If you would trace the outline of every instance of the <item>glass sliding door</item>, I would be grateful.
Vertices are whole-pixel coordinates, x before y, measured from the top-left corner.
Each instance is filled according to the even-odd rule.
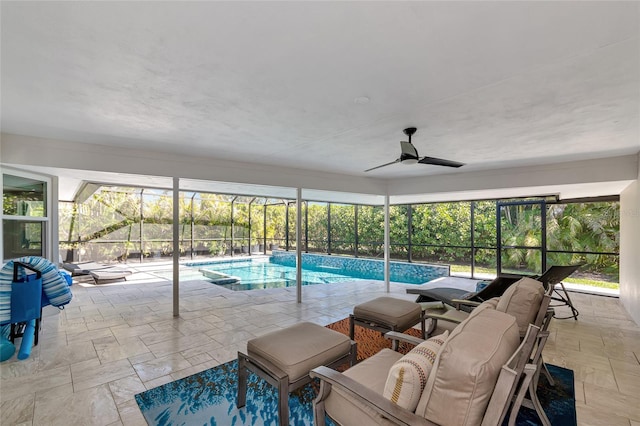
[[[498,254],[497,258],[498,274],[540,275],[546,270],[546,223],[545,218],[546,210],[545,201],[522,201],[520,202],[498,202],[496,206]]]

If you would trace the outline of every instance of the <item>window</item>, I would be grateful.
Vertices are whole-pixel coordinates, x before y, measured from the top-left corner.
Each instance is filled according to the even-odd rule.
[[[2,174],[3,190],[3,259],[10,259],[30,255],[44,257],[46,252],[46,236],[48,218],[47,199],[47,182],[27,177],[10,174]]]

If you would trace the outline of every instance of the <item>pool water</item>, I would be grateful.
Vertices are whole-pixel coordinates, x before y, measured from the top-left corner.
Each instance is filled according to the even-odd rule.
[[[295,253],[275,251],[270,257],[233,258],[227,259],[194,261],[180,264],[180,281],[203,280],[234,290],[244,290],[292,287],[296,285],[296,260]],[[384,261],[376,259],[341,257],[302,253],[302,285],[323,284],[349,281],[376,280],[384,280]],[[399,283],[416,284],[423,284],[444,276],[450,276],[449,265],[434,265],[391,261],[389,265],[390,281]],[[173,275],[171,266],[161,269],[155,269],[147,272],[164,279],[171,280]]]
[[[194,264],[188,265],[197,269],[214,283],[233,290],[245,290],[279,288],[296,286],[296,268],[270,263],[266,261],[257,261],[247,260],[245,261],[219,262],[204,264]],[[302,269],[302,285],[309,285],[362,280],[362,279],[340,274],[335,271],[314,271]],[[211,274],[207,271],[216,271]]]

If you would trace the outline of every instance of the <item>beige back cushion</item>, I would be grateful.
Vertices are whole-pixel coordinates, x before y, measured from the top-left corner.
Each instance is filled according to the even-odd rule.
[[[444,342],[450,333],[446,330],[443,334],[432,337],[418,345],[400,359],[390,368],[385,385],[383,396],[398,405],[413,412],[417,405],[437,355]]]
[[[491,309],[484,309],[477,314],[468,318],[455,329],[444,344],[437,358],[417,407],[415,413],[433,422],[443,426],[452,425],[480,425],[497,380],[501,368],[515,351],[520,343],[520,338],[517,324],[513,316]]]
[[[529,324],[534,322],[540,307],[544,294],[544,288],[542,283],[536,280],[526,277],[521,279],[509,287],[499,299],[496,310],[507,313],[514,316],[518,324],[521,337],[525,335]]]

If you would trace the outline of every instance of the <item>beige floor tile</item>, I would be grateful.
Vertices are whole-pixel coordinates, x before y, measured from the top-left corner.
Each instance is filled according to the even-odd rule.
[[[212,339],[201,332],[200,334],[180,335],[174,338],[154,344],[147,345],[148,349],[158,358],[170,354],[182,351],[211,343]]]
[[[39,368],[42,369],[53,368],[66,365],[69,365],[97,358],[97,354],[91,341],[81,341],[77,343],[73,342],[68,345],[60,345],[41,351],[39,359],[40,363]]]
[[[73,384],[75,392],[111,382],[131,375],[135,374],[135,371],[127,359],[96,365],[92,365],[86,362],[72,365],[71,370],[73,377]]]
[[[155,331],[151,326],[147,324],[133,326],[125,325],[121,326],[109,327],[116,339],[121,339],[138,336],[149,334]]]
[[[604,410],[587,406],[581,403],[577,403],[576,408],[577,422],[579,426],[629,426],[629,419],[625,417],[619,416],[608,410]]]
[[[166,319],[167,315],[159,313],[158,314],[150,313],[143,315],[136,313],[129,315],[123,315],[127,323],[132,327],[145,326],[149,326],[150,323],[157,322]]]
[[[610,363],[612,367],[614,372],[618,375],[632,375],[636,377],[640,382],[640,364],[638,364],[631,362],[622,361],[617,359],[610,359]]]
[[[102,363],[114,361],[145,354],[150,352],[146,345],[137,337],[119,339],[118,341],[114,338],[112,342],[105,341],[100,343],[93,343],[98,357]]]
[[[5,379],[33,374],[38,371],[39,363],[39,351],[36,355],[36,348],[33,349],[30,357],[25,360],[18,360],[15,353],[11,359],[0,363],[0,379]],[[39,350],[42,348],[37,348]]]
[[[147,426],[147,423],[142,414],[135,400],[131,400],[124,403],[118,405],[118,409],[123,426]]]
[[[610,370],[604,370],[582,365],[580,365],[573,368],[575,379],[587,383],[618,391],[618,387],[613,372]]]
[[[175,380],[169,375],[168,375],[160,377],[144,382],[145,387],[148,389],[152,389],[159,386],[161,386],[171,382]]]
[[[206,332],[212,328],[211,324],[201,318],[195,318],[190,320],[186,320],[176,321],[173,326],[182,333],[186,335],[192,334],[196,334]]]
[[[47,347],[52,345],[61,344],[67,344],[68,342],[67,337],[67,333],[64,331],[45,331],[41,330],[39,334],[39,345],[42,344]]]
[[[607,357],[574,350],[562,349],[555,348],[554,350],[547,351],[546,345],[543,353],[545,360],[556,365],[562,365],[557,363],[562,362],[567,368],[576,369],[582,367],[589,367],[607,371],[611,371],[611,365]],[[552,356],[558,362],[555,362],[551,361]]]
[[[144,385],[137,375],[133,375],[110,382],[108,385],[116,404],[119,405],[134,399],[135,394],[146,391],[146,389]]]
[[[631,396],[638,396],[638,404],[640,404],[640,376],[635,375],[631,374],[619,373],[615,373],[616,380],[620,393]]]
[[[146,352],[146,353],[134,356],[128,358],[130,363],[133,365],[136,364],[148,361],[156,358],[155,357],[151,352]]]
[[[97,318],[91,318],[87,320],[86,325],[90,331],[119,326],[127,325],[126,321],[120,316],[115,317],[105,318]]]
[[[255,335],[250,332],[246,331],[239,331],[241,332],[234,331],[233,333],[227,332],[221,332],[217,331],[207,335],[218,342],[223,346],[228,346],[237,343],[241,342],[245,342],[256,337]]]
[[[205,363],[206,362],[215,361],[207,352],[187,358],[185,355],[185,353],[181,353],[187,360],[192,366],[194,366]],[[187,352],[189,351],[184,351]]]
[[[208,353],[220,364],[225,363],[231,361],[236,360],[238,356],[238,350],[246,354],[246,343],[222,347]]]
[[[39,425],[53,426],[58,425],[64,426],[73,425],[106,425],[119,421],[119,414],[107,384],[66,395],[52,393],[36,398],[34,413],[34,426]]]
[[[574,384],[575,398],[577,405],[578,403],[584,405],[586,404],[584,393],[584,382],[581,381],[577,379],[574,379]]]
[[[147,345],[151,345],[169,340],[179,338],[185,335],[175,328],[167,328],[160,331],[155,331],[138,337]]]
[[[17,398],[2,402],[0,405],[0,409],[1,423],[4,425],[11,425],[25,423],[25,422],[30,424],[33,420],[33,411],[35,400],[35,392],[29,394],[17,397]]]
[[[186,368],[182,370],[171,373],[172,380],[178,380],[182,378],[187,377],[192,375],[217,366],[220,364],[216,360],[210,359],[212,360],[197,365]]]
[[[71,383],[71,373],[69,365],[55,368],[48,369],[31,374],[24,375],[2,379],[0,397],[0,403],[24,395],[32,394],[38,391],[42,391],[60,386],[66,384]]]
[[[589,383],[585,383],[585,398],[587,406],[596,409],[602,410],[603,412],[614,413],[619,416],[625,417],[629,419],[640,419],[640,405],[638,405],[638,399],[637,395],[630,396],[616,392],[611,392],[610,389],[597,386]]]
[[[74,392],[72,383],[68,383],[53,388],[45,389],[36,391],[36,398],[50,394],[64,395],[68,395]]]
[[[188,359],[198,356],[206,356],[209,352],[217,350],[223,347],[222,344],[214,340],[204,345],[194,347],[180,352],[184,357]]]
[[[174,318],[174,317],[160,321],[148,323],[154,330],[158,332],[169,331],[177,330],[178,328],[174,325],[180,321],[181,321],[181,318]]]
[[[154,379],[161,377],[186,368],[191,367],[191,365],[183,356],[178,353],[174,353],[166,356],[134,365],[135,371],[143,382],[147,382]]]
[[[633,364],[639,365],[636,358],[635,354],[626,347],[622,346],[610,345],[605,345],[605,347],[599,350],[593,349],[592,354],[597,355],[610,358],[610,359],[617,360]]]

